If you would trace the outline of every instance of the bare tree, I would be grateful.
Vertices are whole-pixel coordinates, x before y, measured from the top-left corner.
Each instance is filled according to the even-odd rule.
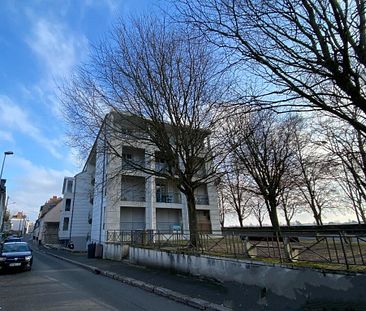
[[[291,107],[298,110],[321,110],[332,116],[344,120],[363,133],[366,134],[366,96],[365,91],[366,43],[366,34],[365,1],[312,0],[290,1],[240,0],[236,1],[222,0],[180,0],[177,7],[181,15],[180,19],[196,27],[207,40],[227,51],[227,56],[231,64],[239,65],[243,68],[243,72],[251,70],[262,85],[261,101],[262,107],[271,107],[283,112],[283,107]],[[359,109],[359,113],[356,117],[353,112],[355,108]],[[251,75],[245,75],[247,79]]]
[[[249,205],[253,195],[248,192],[245,185],[246,179],[238,164],[239,163],[231,162],[227,165],[226,173],[223,177],[224,189],[224,199],[227,204],[236,215],[240,225],[240,227],[243,227],[243,221],[250,216],[250,207]]]
[[[83,146],[86,138],[91,136],[94,140],[100,128],[104,129],[104,140],[111,157],[121,159],[133,168],[170,181],[184,194],[187,200],[191,245],[197,246],[197,224],[195,190],[199,187],[216,179],[216,167],[215,154],[222,154],[222,150],[217,150],[222,144],[214,145],[208,141],[219,119],[214,106],[223,102],[228,93],[229,79],[223,75],[220,66],[209,47],[192,38],[190,33],[185,29],[154,18],[142,17],[120,23],[116,26],[108,39],[95,48],[90,63],[82,67],[71,83],[63,87],[65,113],[70,123],[74,140],[79,146]],[[132,142],[138,140],[144,147],[146,161],[139,162],[123,157],[123,150],[118,142],[127,137],[126,141],[131,141],[131,147],[136,146]],[[159,160],[161,165],[155,165]]]
[[[351,127],[344,123],[334,122],[330,120],[326,120],[321,123],[321,129],[325,144],[324,147],[329,153],[333,157],[333,161],[338,165],[338,170],[333,171],[336,180],[341,187],[347,198],[351,209],[355,212],[358,222],[366,222],[365,212],[366,196],[366,152],[365,148],[366,138],[362,132]]]
[[[225,225],[225,223],[226,215],[231,212],[231,209],[226,199],[226,194],[224,182],[221,179],[220,182],[217,188],[218,194],[218,201],[219,215],[219,219],[221,227],[222,229]]]
[[[265,203],[272,225],[276,231],[280,231],[277,211],[281,194],[285,189],[288,178],[288,174],[294,170],[294,159],[293,134],[296,128],[298,120],[295,116],[279,116],[269,111],[261,111],[256,113],[252,113],[242,117],[232,117],[228,125],[228,129],[227,140],[232,149],[232,153],[236,160],[242,171],[249,179],[246,188],[246,190],[262,197]]]
[[[284,216],[286,223],[287,226],[291,226],[291,222],[295,215],[296,215],[304,210],[303,206],[300,205],[299,198],[298,199],[299,193],[295,190],[297,189],[291,188],[293,189],[285,189],[280,195],[280,203],[279,208],[282,212]]]
[[[310,209],[310,210],[318,226],[323,224],[323,210],[336,207],[332,202],[334,198],[334,185],[331,173],[335,166],[324,150],[314,138],[314,133],[307,131],[298,129],[293,133],[294,137],[294,147],[296,151],[296,159],[297,167],[299,171],[294,181],[297,187],[298,192],[305,210]]]
[[[263,201],[264,200],[258,199],[252,201],[251,213],[258,222],[259,226],[262,227],[263,227],[263,223],[267,214],[267,210]]]

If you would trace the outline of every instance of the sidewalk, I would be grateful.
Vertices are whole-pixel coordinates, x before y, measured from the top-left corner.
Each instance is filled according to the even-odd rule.
[[[63,249],[54,249],[49,247],[39,246],[33,248],[53,256],[76,264],[94,272],[123,282],[143,289],[192,306],[204,310],[231,310],[233,306],[233,302],[228,300],[228,289],[223,285],[210,280],[206,280],[195,277],[170,273],[169,271],[133,265],[126,261],[115,261],[100,259],[90,258],[84,253],[73,253]]]

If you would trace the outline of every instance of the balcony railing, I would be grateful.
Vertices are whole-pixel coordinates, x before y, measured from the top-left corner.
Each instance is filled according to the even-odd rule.
[[[167,164],[163,163],[156,162],[155,165],[155,170],[158,172],[163,173],[167,172]]]
[[[144,191],[138,191],[130,190],[128,191],[122,191],[121,197],[121,201],[128,201],[141,202],[145,202],[146,200],[145,196]]]
[[[143,160],[130,160],[122,159],[122,169],[131,170],[131,169],[134,170],[139,167],[145,167],[145,161]]]
[[[198,205],[209,205],[209,200],[208,195],[195,195],[196,203]]]
[[[180,193],[173,192],[163,193],[158,193],[160,192],[156,193],[156,202],[167,203],[176,203],[180,204],[181,202],[181,197]]]
[[[181,223],[163,222],[159,222],[159,220],[156,224],[157,228],[157,232],[163,233],[167,233],[182,232],[183,228],[183,224]]]
[[[140,230],[145,230],[145,222],[121,222],[120,225],[122,231]]]

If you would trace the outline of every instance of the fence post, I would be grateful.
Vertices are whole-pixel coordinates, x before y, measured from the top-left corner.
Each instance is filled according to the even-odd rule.
[[[339,236],[340,240],[343,253],[344,257],[347,270],[349,270],[349,265],[347,256],[344,245],[342,234],[343,233],[339,232]]]
[[[243,246],[244,256],[248,258],[256,257],[257,254],[255,246],[251,245],[250,241],[248,236],[243,237],[245,238],[241,237],[241,238],[243,241]]]
[[[291,245],[290,245],[288,237],[283,237],[283,242],[285,258],[286,260],[291,262],[292,260],[292,252]]]
[[[281,264],[283,261],[283,260],[281,252],[279,237],[279,231],[276,230],[275,233],[276,238],[277,248],[279,252],[279,257]]]

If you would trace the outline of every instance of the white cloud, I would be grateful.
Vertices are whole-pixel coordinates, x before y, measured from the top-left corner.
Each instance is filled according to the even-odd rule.
[[[28,160],[18,156],[13,158],[9,164],[11,170],[19,172],[9,181],[8,192],[10,195],[10,201],[16,203],[8,206],[12,213],[16,213],[18,211],[23,211],[32,220],[38,219],[37,218],[40,206],[44,204],[48,199],[54,195],[60,196],[61,194],[63,179],[66,176],[73,176],[74,174],[67,170],[59,171],[41,166],[37,166]]]
[[[60,104],[57,99],[58,89],[57,84],[70,77],[73,71],[83,60],[87,58],[89,46],[86,36],[71,29],[67,23],[61,21],[56,17],[52,15],[47,15],[40,17],[33,11],[29,10],[26,12],[30,22],[30,35],[24,39],[38,60],[43,71],[42,76],[37,83],[30,88],[32,92],[31,97],[38,97],[39,102],[43,104],[55,118],[61,119]]]
[[[30,37],[26,40],[29,46],[45,66],[49,77],[56,79],[67,77],[72,71],[75,65],[79,63],[87,53],[88,41],[84,35],[72,32],[65,24],[54,20],[48,20],[45,18],[31,18],[32,25]]]
[[[8,97],[0,95],[0,124],[2,124],[2,128],[6,128],[13,131],[17,131],[21,133],[30,137],[44,148],[50,152],[54,157],[59,159],[62,157],[60,152],[58,151],[60,144],[59,140],[55,139],[50,139],[45,136],[38,127],[34,125],[27,113],[21,109],[21,107],[12,102]]]
[[[14,139],[11,132],[0,130],[0,141],[5,141],[12,142],[13,144],[14,140]]]

